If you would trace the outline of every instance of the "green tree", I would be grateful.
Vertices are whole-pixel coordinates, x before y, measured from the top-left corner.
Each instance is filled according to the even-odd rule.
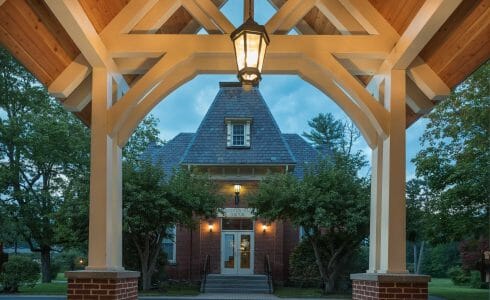
[[[325,147],[337,153],[341,153],[345,155],[351,155],[357,158],[361,158],[362,156],[361,152],[353,153],[353,147],[355,143],[360,137],[360,133],[353,123],[349,121],[344,121],[338,120],[330,113],[325,114],[321,113],[308,122],[308,124],[311,128],[310,132],[304,132],[303,136],[312,142],[316,146],[320,148]]]
[[[142,284],[143,290],[148,290],[151,286],[152,275],[157,271],[159,258],[162,254],[162,243],[164,238],[174,238],[168,234],[171,228],[177,225],[191,228],[195,226],[198,217],[215,217],[218,207],[222,205],[223,199],[216,192],[216,186],[205,175],[193,174],[183,169],[179,169],[166,181],[162,166],[145,161],[125,164],[123,180],[124,233],[131,246],[137,250],[142,276]]]
[[[261,182],[258,190],[249,204],[254,208],[256,215],[271,221],[278,220],[287,220],[296,226],[302,226],[305,230],[306,239],[311,243],[319,273],[326,293],[334,291],[336,287],[336,281],[354,251],[358,249],[360,244],[367,236],[369,228],[369,185],[367,180],[356,176],[359,165],[349,157],[338,154],[329,159],[320,161],[314,166],[310,167],[301,181],[289,174],[271,175]],[[321,247],[320,243],[321,239],[329,246]]]
[[[412,245],[413,249],[413,272],[417,274],[421,274],[421,267],[423,266],[424,250],[427,244],[427,231],[430,226],[428,219],[429,213],[427,210],[427,203],[431,200],[433,196],[424,181],[416,178],[407,182],[406,189],[407,225],[406,223],[407,238],[408,242]]]
[[[2,206],[8,208],[14,219],[18,232],[29,245],[32,251],[41,253],[42,282],[50,282],[50,263],[52,247],[61,243],[57,240],[55,216],[64,200],[62,196],[80,165],[88,155],[88,130],[71,114],[65,111],[30,74],[3,48],[0,52],[0,111],[4,113],[0,120],[0,160],[4,163],[0,166]]]
[[[429,121],[425,132],[421,139],[424,148],[419,152],[414,160],[416,167],[416,175],[426,182],[428,187],[434,195],[427,204],[427,209],[430,213],[429,218],[430,225],[428,236],[433,243],[445,243],[451,240],[457,241],[462,239],[488,237],[489,231],[490,157],[490,62],[487,62],[455,89],[447,100],[440,102],[428,116]]]

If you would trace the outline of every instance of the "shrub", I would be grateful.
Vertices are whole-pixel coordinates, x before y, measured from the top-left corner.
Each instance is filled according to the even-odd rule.
[[[447,274],[455,285],[463,285],[468,284],[470,280],[470,273],[464,270],[459,266],[456,266],[449,269]]]
[[[3,264],[3,273],[0,274],[0,281],[2,285],[5,292],[17,292],[20,285],[34,286],[40,276],[40,269],[39,264],[35,262],[31,259],[26,257],[20,256],[11,256],[8,261]]]
[[[293,286],[306,287],[321,287],[321,280],[317,264],[316,263],[314,253],[311,244],[304,240],[294,249],[290,257],[289,268],[290,269],[289,273],[290,275],[289,280]]]

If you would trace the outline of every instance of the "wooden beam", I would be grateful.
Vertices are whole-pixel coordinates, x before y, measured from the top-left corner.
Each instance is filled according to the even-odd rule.
[[[319,55],[315,53],[309,56],[318,64],[324,68],[337,83],[359,106],[363,110],[378,133],[380,135],[384,137],[389,135],[388,122],[388,113],[383,107],[343,66],[331,55],[327,54],[323,55]]]
[[[106,68],[112,75],[120,86],[127,91],[128,87],[122,75],[118,72],[117,68],[105,46],[95,29],[88,18],[79,2],[74,0],[68,1],[46,0],[47,4],[85,57],[92,67]]]
[[[218,8],[211,0],[191,0],[196,3],[205,14],[218,26],[222,33],[229,34],[235,30],[234,26],[228,19]]]
[[[359,34],[366,33],[366,31],[345,7],[336,0],[320,0],[316,5],[320,12],[324,14],[334,26],[338,29],[341,34]]]
[[[193,0],[181,0],[182,4],[184,7],[202,27],[210,34],[217,34],[221,33],[221,31],[219,27],[215,24],[209,16],[204,13],[199,5]]]
[[[265,26],[268,33],[287,34],[304,16],[308,11],[312,9],[316,1],[314,0],[289,0],[278,10],[266,24]]]
[[[120,11],[104,29],[101,33],[100,36],[103,41],[111,38],[114,34],[125,33],[129,33],[143,18],[159,1],[157,0],[132,0]]]
[[[144,57],[142,58],[137,57],[133,58],[116,58],[115,61],[118,67],[119,71],[123,74],[143,74],[147,72],[153,65],[157,63],[160,58],[148,58]]]
[[[355,35],[351,36],[307,35],[270,35],[271,43],[267,50],[267,55],[270,53],[307,53],[311,52],[328,54],[333,53],[339,58],[361,58],[384,59],[391,49],[393,45],[383,37],[377,36]],[[234,53],[233,46],[230,42],[228,35],[198,35],[160,34],[151,35],[145,34],[136,34],[124,35],[115,36],[106,46],[114,57],[156,57],[170,51],[180,49],[192,51],[199,53]]]
[[[441,78],[435,73],[431,67],[427,64],[418,56],[412,63],[407,71],[407,73],[410,78],[430,100],[443,100],[450,94],[451,90]]]
[[[406,100],[407,104],[414,113],[419,114],[425,114],[431,111],[434,106],[433,102],[427,97],[425,95],[411,79],[407,75],[406,82],[406,89],[407,95]]]
[[[60,98],[66,98],[90,75],[91,69],[89,64],[83,55],[79,55],[48,87],[48,92],[55,97]]]
[[[82,81],[82,82],[62,103],[65,109],[72,112],[78,112],[82,111],[85,106],[91,101],[92,95],[92,79],[90,75]]]
[[[155,33],[177,10],[181,5],[180,1],[159,1],[142,19],[132,30],[133,33]]]
[[[303,19],[296,24],[295,29],[298,33],[312,35],[319,34]],[[285,1],[283,0],[268,0],[268,1],[271,5],[273,7],[277,10],[279,10],[282,5],[284,5]]]
[[[178,68],[169,69],[164,72],[162,81],[138,103],[132,108],[118,133],[118,143],[121,147],[126,143],[132,133],[140,121],[161,101],[170,93],[181,85],[190,80],[200,73],[217,73],[228,74],[236,72],[234,58],[233,54],[202,54],[193,56],[179,64]],[[264,74],[297,74],[321,90],[341,107],[357,126],[370,146],[377,140],[377,133],[367,117],[364,111],[358,106],[337,87],[329,77],[328,73],[316,63],[306,58],[302,55],[280,54],[273,54],[265,61],[264,68]],[[110,111],[111,115],[116,111]]]
[[[352,14],[370,34],[381,34],[394,44],[400,39],[400,36],[387,20],[367,1],[361,0],[339,0]],[[410,77],[430,100],[439,100],[444,98],[450,94],[450,89],[430,67],[421,58],[416,57],[408,68],[407,72]],[[374,76],[367,86],[368,89],[377,86],[384,75]],[[381,72],[376,72],[379,74],[384,74],[380,67]]]
[[[386,70],[393,69],[407,69],[412,62],[418,55],[423,48],[449,17],[456,8],[458,7],[462,0],[433,0],[426,1],[408,27],[399,39],[392,51],[383,64],[382,69]]]
[[[136,23],[140,21],[143,16],[157,3],[161,3],[156,0],[134,0],[127,4],[121,11],[104,29],[100,34],[102,40],[109,38],[115,34],[123,33],[127,33]],[[49,92],[56,97],[64,98],[68,97],[79,84],[90,74],[91,68],[89,63],[81,53],[55,80],[48,88]],[[124,81],[122,84],[122,88],[127,87]],[[117,80],[121,81],[122,77]]]

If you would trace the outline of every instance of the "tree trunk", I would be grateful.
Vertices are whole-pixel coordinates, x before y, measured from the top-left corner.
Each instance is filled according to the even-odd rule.
[[[328,281],[329,281],[326,275],[324,266],[323,265],[318,247],[318,246],[315,239],[311,238],[310,237],[310,241],[312,245],[314,252],[316,263],[318,267],[323,285],[324,291],[325,294],[331,291]]]
[[[50,247],[41,247],[41,266],[42,282],[45,283],[50,283],[51,281],[50,267],[51,265],[50,251]]]
[[[423,241],[422,240],[420,249],[419,251],[418,260],[416,268],[416,274],[420,274],[422,261],[423,259],[423,254],[425,242]]]
[[[142,287],[143,291],[147,291],[150,290],[151,286],[151,277],[152,275],[150,271],[149,273],[147,268],[143,268],[142,271]]]
[[[419,273],[417,271],[417,247],[416,242],[413,242],[413,254],[414,258],[413,263],[413,270],[415,274]]]

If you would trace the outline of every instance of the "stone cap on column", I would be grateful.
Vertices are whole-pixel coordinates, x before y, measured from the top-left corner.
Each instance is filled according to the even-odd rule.
[[[401,283],[399,282],[421,283],[426,283],[432,280],[429,275],[408,274],[395,274],[373,273],[358,273],[356,274],[350,274],[350,280],[374,281],[381,282],[394,282]]]
[[[134,271],[115,271],[99,270],[101,271],[93,270],[81,270],[77,271],[68,271],[64,273],[66,278],[74,279],[79,278],[102,279],[117,279],[136,278],[140,278],[140,272]]]

